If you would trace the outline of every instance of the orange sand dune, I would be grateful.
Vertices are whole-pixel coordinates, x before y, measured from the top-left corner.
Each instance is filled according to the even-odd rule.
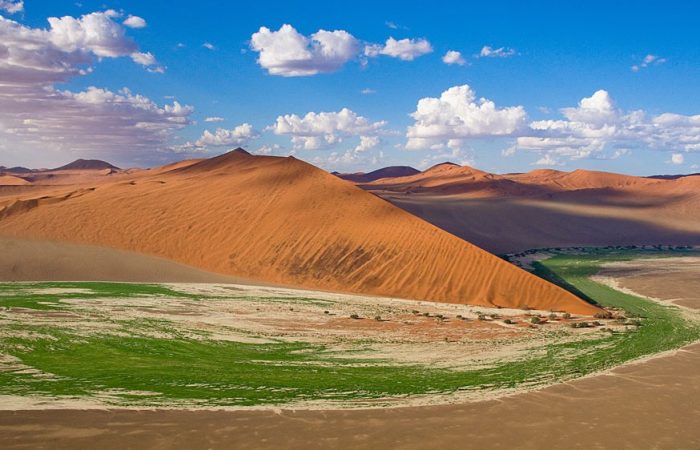
[[[0,174],[0,186],[19,186],[30,185],[31,183],[23,178],[11,175],[6,175]]]
[[[385,178],[362,185],[366,190],[398,192],[409,194],[436,193],[443,195],[455,195],[467,193],[473,197],[487,197],[509,195],[520,195],[524,192],[540,192],[537,188],[519,184],[503,176],[489,173],[467,166],[461,166],[451,163],[442,163],[415,175],[391,178]]]
[[[593,171],[580,169],[570,172],[563,172],[548,170],[545,169],[512,176],[508,177],[512,180],[527,184],[540,184],[556,186],[564,190],[601,188],[621,188],[635,186],[646,186],[658,184],[659,180],[598,171]]]
[[[569,293],[526,272],[318,168],[293,158],[251,156],[240,149],[221,156],[153,175],[134,176],[52,197],[53,201],[33,199],[17,200],[0,210],[0,234],[95,244],[160,256],[207,270],[276,283],[331,290],[447,302],[561,310],[582,314],[594,314],[598,309]]]
[[[396,205],[464,239],[496,253],[514,252],[531,248],[587,245],[700,244],[700,176],[675,177],[668,179],[637,177],[597,171],[577,170],[570,172],[542,169],[520,174],[495,175],[456,165],[447,165],[439,171],[431,169],[411,177],[388,178],[359,186],[379,195]]]

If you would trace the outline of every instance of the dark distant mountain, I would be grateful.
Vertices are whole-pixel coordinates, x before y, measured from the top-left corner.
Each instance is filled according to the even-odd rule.
[[[656,175],[645,177],[648,178],[655,179],[672,180],[681,178],[686,177],[696,176],[700,176],[700,172],[698,173],[685,174],[667,175]]]
[[[33,170],[23,167],[19,166],[13,167],[8,167],[0,166],[0,172],[15,173],[13,174],[24,173],[29,173],[33,172]]]
[[[120,170],[119,168],[107,162],[100,160],[96,160],[78,159],[63,166],[57,168],[52,170],[103,170],[105,169]]]
[[[335,172],[332,174],[342,179],[354,182],[355,183],[368,183],[379,179],[409,176],[421,173],[418,170],[408,166],[391,166],[383,168],[367,173],[351,173],[347,174]]]

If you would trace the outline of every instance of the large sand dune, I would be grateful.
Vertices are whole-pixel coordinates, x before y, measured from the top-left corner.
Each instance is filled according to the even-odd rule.
[[[0,234],[93,244],[156,255],[211,271],[275,283],[313,288],[446,302],[561,310],[585,314],[595,313],[597,309],[569,293],[530,274],[320,169],[293,158],[251,156],[241,149],[215,158],[193,162],[167,170],[142,171],[132,174],[119,174],[111,181],[100,180],[93,185],[61,191],[53,185],[52,191],[0,198]]]
[[[452,164],[443,164],[411,177],[386,178],[361,185],[396,205],[466,240],[496,253],[505,253],[540,247],[591,245],[689,244],[700,244],[700,175],[670,179],[656,179],[582,170],[567,172],[546,169],[520,174],[498,175]]]

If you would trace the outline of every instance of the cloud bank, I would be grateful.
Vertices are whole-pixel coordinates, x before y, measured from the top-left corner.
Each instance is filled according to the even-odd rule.
[[[90,73],[97,59],[127,57],[136,63],[154,71],[160,69],[155,58],[151,53],[140,51],[137,44],[126,35],[125,27],[115,21],[121,14],[111,10],[83,15],[78,18],[68,16],[48,18],[49,28],[32,28],[0,16],[0,140],[6,150],[35,154],[38,160],[49,152],[73,152],[77,154],[106,155],[129,153],[131,157],[139,157],[140,152],[162,148],[173,133],[188,124],[192,108],[175,102],[169,105],[160,106],[148,98],[123,89],[118,92],[92,87],[80,92],[56,89],[55,85]]]

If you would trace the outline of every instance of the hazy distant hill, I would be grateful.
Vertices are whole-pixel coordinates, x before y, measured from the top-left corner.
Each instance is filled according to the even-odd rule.
[[[101,160],[87,159],[78,159],[63,166],[53,169],[54,170],[103,170],[105,169],[120,170],[119,168],[107,162]]]
[[[333,174],[340,178],[357,183],[368,183],[380,179],[390,177],[401,177],[414,175],[420,173],[418,170],[408,166],[391,166],[383,168],[367,173],[342,173],[334,172]]]

